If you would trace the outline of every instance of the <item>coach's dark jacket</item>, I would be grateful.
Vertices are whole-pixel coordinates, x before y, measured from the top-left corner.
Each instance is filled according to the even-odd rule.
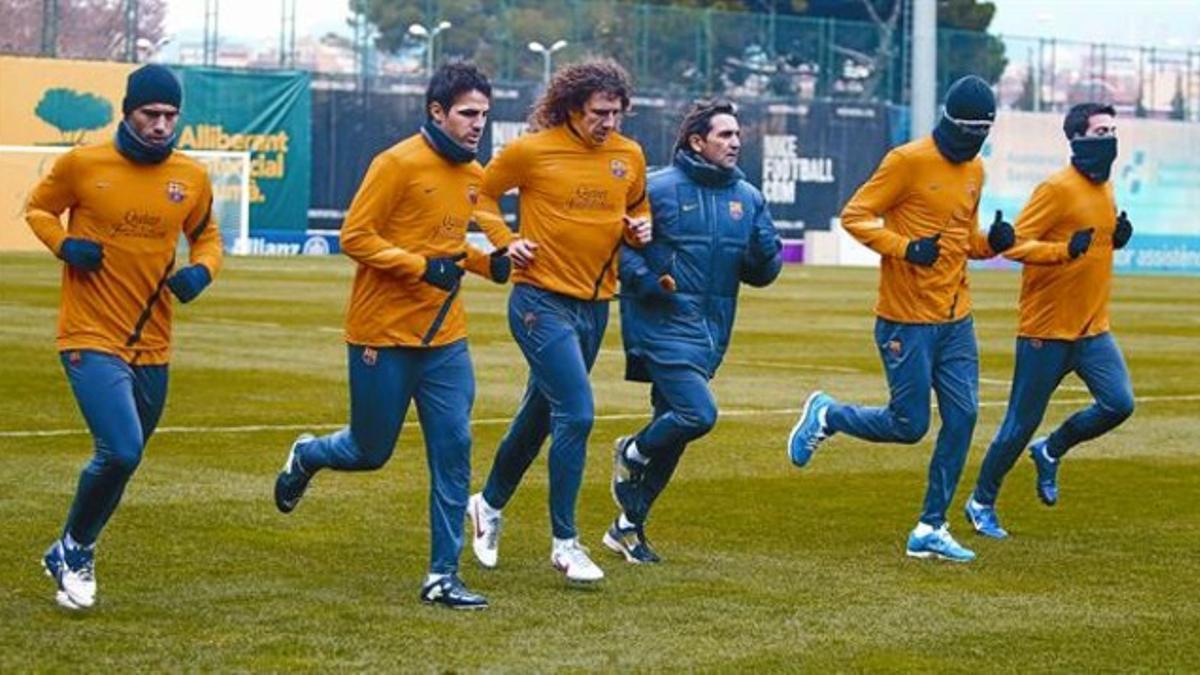
[[[739,169],[722,170],[692,153],[679,150],[672,165],[648,176],[648,189],[652,212],[654,253],[622,245],[620,261],[622,337],[627,358],[626,379],[650,382],[646,362],[693,367],[711,379],[721,362],[729,344],[740,282],[766,287],[781,273],[781,244],[761,192],[747,182]],[[658,282],[661,270],[669,273],[677,285],[674,292],[663,291]]]

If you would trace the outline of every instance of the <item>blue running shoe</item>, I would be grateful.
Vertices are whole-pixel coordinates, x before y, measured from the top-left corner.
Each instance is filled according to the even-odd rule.
[[[605,534],[602,541],[603,545],[610,550],[624,557],[626,561],[635,564],[653,564],[661,562],[660,558],[650,545],[644,534],[644,527],[638,524],[622,529],[619,516],[613,523]]]
[[[57,587],[56,602],[65,609],[76,610],[88,609],[94,605],[96,593],[94,547],[67,547],[61,539],[55,541],[45,553],[42,562],[45,573],[55,581]]]
[[[1054,506],[1058,500],[1057,472],[1059,467],[1059,462],[1047,455],[1047,437],[1036,439],[1029,447],[1030,456],[1035,465],[1037,474],[1037,494],[1040,500],[1047,506]]]
[[[820,390],[813,392],[806,401],[800,416],[789,436],[788,443],[790,460],[796,467],[804,467],[820,444],[831,435],[825,426],[825,416],[828,408],[835,403],[834,399]]]
[[[634,441],[634,436],[622,436],[615,440],[614,447],[613,476],[611,482],[611,493],[615,504],[626,513],[637,513],[637,500],[639,485],[645,470],[644,466],[625,457],[625,448]]]
[[[443,575],[435,580],[424,585],[420,593],[420,599],[424,604],[436,605],[457,610],[483,610],[488,608],[488,601],[484,596],[474,593],[467,589],[463,581],[455,574]]]
[[[942,526],[923,536],[918,536],[915,530],[909,535],[906,548],[906,556],[924,559],[939,559],[964,563],[974,560],[976,556],[974,552],[960,545],[950,534],[947,525]]]
[[[994,506],[978,503],[973,496],[967,500],[964,510],[967,520],[978,534],[995,539],[1004,539],[1008,537],[1008,533],[1000,525]]]
[[[315,439],[314,435],[305,433],[299,436],[294,442],[291,447],[282,469],[277,476],[274,491],[275,504],[281,513],[289,513],[295,508],[303,495],[312,477],[304,471],[297,458],[297,450],[300,445]]]

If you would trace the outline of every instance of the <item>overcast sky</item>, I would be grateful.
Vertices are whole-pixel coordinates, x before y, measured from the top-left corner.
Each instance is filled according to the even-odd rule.
[[[998,10],[991,31],[1003,34],[1179,48],[1200,49],[1200,0],[995,0]],[[277,40],[279,36],[281,0],[220,0],[219,28],[222,38],[240,40]],[[297,0],[296,35],[320,34],[331,30],[342,33],[350,33],[345,24],[347,2],[343,0]],[[205,0],[168,0],[167,32],[202,35]]]

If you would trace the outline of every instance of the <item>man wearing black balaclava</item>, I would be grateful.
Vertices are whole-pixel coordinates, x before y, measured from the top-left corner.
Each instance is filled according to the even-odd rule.
[[[843,404],[821,391],[811,393],[789,438],[789,455],[794,465],[805,466],[821,441],[838,432],[873,442],[919,443],[930,426],[930,390],[937,392],[941,424],[929,469],[927,490],[919,522],[907,539],[907,556],[969,562],[976,555],[955,541],[947,529],[946,516],[969,449],[978,409],[978,355],[966,271],[968,258],[989,258],[1013,245],[1013,228],[999,214],[986,234],[978,227],[978,208],[984,175],[982,162],[977,156],[995,118],[995,99],[988,83],[971,75],[956,81],[947,92],[943,114],[932,134],[891,150],[842,211],[842,226],[858,240],[882,256],[875,338],[889,383],[891,399],[886,408]]]
[[[1086,102],[1070,108],[1062,127],[1073,151],[1070,163],[1038,186],[1016,220],[1017,243],[1004,256],[1024,263],[1013,384],[1006,416],[990,446],[972,496],[966,506],[967,517],[980,534],[1001,540],[1007,536],[996,515],[995,505],[1001,482],[1037,429],[1055,389],[1068,372],[1076,372],[1096,398],[1095,403],[1068,418],[1056,430],[1028,446],[1037,471],[1037,495],[1049,507],[1058,500],[1057,471],[1061,459],[1071,447],[1110,431],[1133,413],[1134,401],[1129,374],[1119,347],[1108,329],[1113,250],[1125,247],[1133,233],[1125,211],[1118,213],[1109,176],[1118,151],[1113,107]]]

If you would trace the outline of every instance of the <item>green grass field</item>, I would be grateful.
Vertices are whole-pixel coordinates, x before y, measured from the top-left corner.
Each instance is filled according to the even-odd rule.
[[[611,441],[643,423],[647,387],[624,382],[616,311],[593,378],[598,411],[579,511],[582,535],[608,575],[599,590],[570,590],[550,567],[545,460],[540,458],[508,508],[499,569],[482,571],[465,551],[462,576],[493,602],[487,613],[463,614],[425,607],[416,598],[428,555],[426,472],[419,428],[411,416],[390,465],[374,474],[321,474],[295,514],[280,516],[270,500],[274,475],[298,430],[333,430],[347,419],[347,394],[341,319],[353,269],[346,259],[232,259],[212,290],[178,313],[170,398],[161,426],[99,548],[100,601],[87,616],[59,611],[37,561],[60,527],[90,445],[53,349],[60,267],[47,255],[0,255],[0,577],[0,670],[661,670],[1195,671],[1200,667],[1200,457],[1195,450],[1200,432],[1200,278],[1119,278],[1113,300],[1114,326],[1130,364],[1140,407],[1123,428],[1073,451],[1062,471],[1063,502],[1052,510],[1035,501],[1031,463],[1023,458],[1010,476],[999,506],[1012,539],[993,543],[970,535],[959,510],[1003,412],[1011,366],[1018,276],[1003,272],[974,273],[976,320],[982,356],[982,411],[951,526],[981,557],[968,566],[905,559],[902,544],[919,511],[933,434],[917,446],[870,445],[839,436],[823,447],[806,471],[789,466],[784,441],[804,396],[817,385],[844,399],[882,404],[887,394],[871,338],[875,271],[789,267],[774,288],[745,291],[732,349],[714,385],[724,414],[713,433],[691,447],[647,530],[666,563],[650,568],[627,566],[601,547],[598,540],[615,513],[608,492]],[[523,388],[526,369],[503,318],[506,290],[472,279],[466,290],[477,379],[473,489],[478,489]],[[1056,424],[1089,397],[1073,376],[1052,404],[1046,424]]]

